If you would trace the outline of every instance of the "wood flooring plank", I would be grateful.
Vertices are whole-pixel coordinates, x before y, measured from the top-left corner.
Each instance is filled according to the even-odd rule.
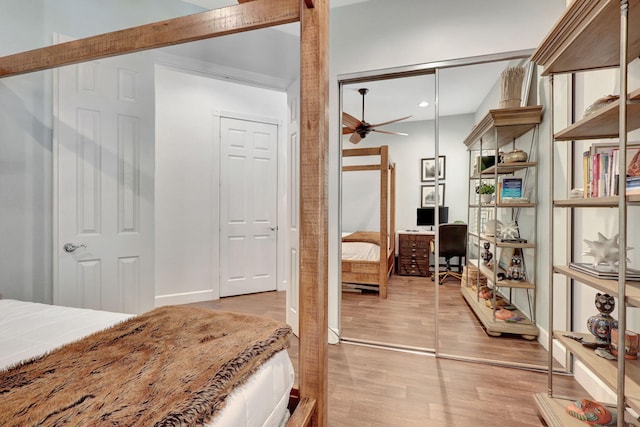
[[[418,427],[490,427],[499,426],[538,427],[543,425],[536,413],[533,395],[547,390],[547,376],[543,373],[437,358],[430,356],[348,344],[329,345],[328,425],[335,427],[393,427],[397,426]],[[263,315],[285,321],[285,292],[269,292],[194,304],[205,307]],[[559,376],[554,379],[556,394],[584,396],[588,395],[571,377]],[[462,329],[465,337],[458,341],[464,344],[473,337],[479,340],[478,348],[483,348],[484,330]],[[516,344],[526,349],[534,344],[525,340],[508,339],[504,342],[499,338],[488,342],[500,342],[507,346]],[[297,339],[293,339],[289,352],[297,372]],[[487,347],[487,355],[495,351],[495,344]],[[468,329],[469,324],[462,322],[456,326]],[[389,286],[389,300],[393,298],[392,285]],[[460,289],[454,289],[459,297]]]

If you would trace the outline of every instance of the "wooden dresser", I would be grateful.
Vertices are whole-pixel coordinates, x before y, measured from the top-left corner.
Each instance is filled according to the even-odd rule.
[[[397,272],[399,275],[422,276],[428,277],[430,274],[429,265],[430,243],[434,238],[433,233],[405,231],[402,230],[397,232],[398,236],[398,267]]]

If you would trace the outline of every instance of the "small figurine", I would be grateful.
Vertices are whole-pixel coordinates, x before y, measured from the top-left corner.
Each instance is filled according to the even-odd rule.
[[[511,263],[507,272],[507,275],[510,280],[523,281],[525,280],[525,275],[521,256],[518,254],[514,254],[512,258]]]
[[[483,247],[484,247],[484,251],[481,255],[482,260],[483,258],[484,263],[488,265],[491,261],[493,257],[493,254],[489,251],[490,247],[490,242],[484,242]]]
[[[611,328],[618,328],[618,322],[609,314],[614,311],[615,303],[614,298],[608,294],[597,293],[595,299],[595,305],[599,313],[588,318],[587,323],[587,328],[596,338],[599,342],[610,343],[611,339]]]
[[[611,413],[602,404],[587,399],[583,399],[579,401],[575,401],[566,408],[567,413],[572,416],[593,426],[595,425],[604,426],[613,425],[614,418]]]

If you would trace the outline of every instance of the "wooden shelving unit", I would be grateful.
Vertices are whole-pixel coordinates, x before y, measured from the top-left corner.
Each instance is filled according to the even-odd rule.
[[[479,173],[474,174],[471,178],[474,179],[480,179],[486,177],[491,177],[495,174],[501,175],[512,174],[517,171],[525,169],[531,167],[537,166],[537,162],[513,162],[509,163],[500,163],[497,165],[491,166],[484,169]]]
[[[539,125],[542,119],[542,106],[531,106],[490,110],[465,139],[464,143],[470,152],[469,161],[469,194],[474,196],[474,188],[479,180],[492,181],[497,185],[498,177],[518,174],[524,174],[523,183],[526,184],[526,178],[532,170],[535,174],[535,184],[533,194],[537,193],[536,161],[501,163],[498,158],[498,149],[510,144],[516,145],[516,141],[526,135],[527,141],[537,142]],[[535,339],[540,332],[535,322],[535,297],[536,287],[533,279],[525,281],[498,279],[498,273],[507,273],[499,268],[492,269],[475,259],[469,259],[468,264],[477,267],[479,274],[485,277],[494,288],[494,293],[509,301],[511,305],[515,305],[513,297],[526,294],[526,300],[528,315],[520,307],[513,311],[515,317],[519,317],[523,319],[513,322],[496,319],[495,297],[492,305],[487,306],[485,300],[479,297],[477,286],[474,290],[472,284],[464,281],[460,291],[467,303],[482,324],[487,334],[493,336],[499,336],[503,334],[515,334],[529,340]],[[480,233],[481,212],[487,213],[491,212],[493,218],[498,218],[498,212],[504,212],[512,220],[518,218],[519,209],[537,207],[536,199],[525,202],[502,202],[485,204],[480,203],[479,195],[475,195],[475,200],[469,200],[469,226],[475,223],[475,228],[470,226],[468,236],[468,254],[474,253],[479,255],[483,243],[489,242],[494,250],[497,264],[499,250],[519,249],[533,254],[533,264],[526,266],[527,279],[534,276],[535,268],[535,236],[526,236],[528,243],[503,242],[493,236],[488,236]],[[492,151],[496,164],[476,173],[471,163],[479,155],[485,155],[485,151]],[[529,158],[535,158],[534,153],[529,153]]]
[[[553,201],[555,207],[573,208],[587,207],[602,208],[617,208],[619,205],[619,200],[617,196],[612,197],[582,198],[575,199],[555,200]],[[631,206],[640,205],[640,195],[631,195],[626,197],[627,205]]]
[[[554,143],[607,138],[619,138],[619,150],[625,150],[629,132],[640,128],[640,89],[628,91],[627,65],[640,56],[640,0],[574,0],[534,54],[532,60],[544,68],[542,74],[552,76],[556,74],[578,72],[615,67],[619,68],[619,80],[622,91],[618,100],[577,121],[564,129],[555,132],[549,147],[552,166],[554,161]],[[640,413],[640,361],[620,358],[616,361],[608,361],[596,355],[594,351],[563,335],[568,334],[593,339],[593,335],[574,332],[553,331],[549,339],[549,349],[554,348],[554,342],[563,347],[617,394],[614,412],[626,414],[618,420],[618,427],[625,425],[622,420],[632,421],[626,409]],[[606,280],[588,275],[564,265],[550,266],[549,315],[549,326],[553,330],[554,316],[553,298],[554,294],[553,274],[558,274],[572,280],[575,286],[586,286],[616,296],[619,316],[619,329],[626,330],[626,309],[632,307],[640,307],[640,283],[627,281],[623,276],[616,280]],[[550,357],[548,369],[549,381],[549,393],[535,395],[536,405],[541,416],[550,427],[586,425],[567,414],[565,408],[571,401],[588,397],[582,396],[571,399],[554,395],[552,357]],[[619,217],[618,232],[625,236],[627,228],[625,220],[628,207],[640,205],[640,195],[612,197],[554,200],[549,212],[552,218],[554,208],[572,209],[576,213],[585,208],[625,209]],[[553,235],[550,230],[550,259],[553,259]],[[626,256],[626,241],[620,255],[622,260]],[[550,79],[551,89],[553,95],[553,79]],[[549,187],[552,194],[553,181]],[[636,419],[633,425],[640,425]]]
[[[584,140],[591,139],[616,138],[619,136],[618,120],[620,108],[619,102],[612,102],[612,103],[596,111],[592,114],[580,120],[568,127],[558,132],[554,136],[554,140],[559,141]],[[627,114],[628,132],[640,128],[640,102],[640,88],[628,96]]]
[[[518,322],[508,322],[504,320],[495,319],[493,309],[487,306],[484,299],[478,299],[477,293],[468,287],[462,287],[461,290],[462,295],[467,303],[472,309],[482,324],[488,334],[492,336],[500,336],[503,334],[517,334],[528,340],[532,340],[536,338],[539,332],[537,326],[527,319],[525,315],[519,310],[514,310],[514,314],[525,319]]]
[[[481,140],[483,149],[494,149],[502,147],[513,142],[513,140],[521,136],[538,125],[541,121],[542,117],[542,106],[532,106],[530,107],[519,107],[490,110],[480,122],[476,125],[472,131],[464,141],[464,144],[470,149],[478,144]],[[496,129],[500,129],[500,132],[495,132]]]
[[[579,282],[590,286],[598,291],[607,293],[617,298],[618,298],[618,284],[617,280],[607,280],[595,277],[570,268],[567,266],[560,266],[556,265],[554,268],[554,272],[578,281]],[[625,296],[627,304],[631,305],[635,307],[640,307],[640,282],[627,281],[626,286],[626,291]]]

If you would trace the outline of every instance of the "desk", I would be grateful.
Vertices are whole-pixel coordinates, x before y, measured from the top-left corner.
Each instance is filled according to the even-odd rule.
[[[398,254],[397,273],[400,275],[419,276],[430,277],[429,265],[430,243],[435,237],[435,231],[409,230],[398,230],[397,233],[399,242],[397,246],[398,250]]]

